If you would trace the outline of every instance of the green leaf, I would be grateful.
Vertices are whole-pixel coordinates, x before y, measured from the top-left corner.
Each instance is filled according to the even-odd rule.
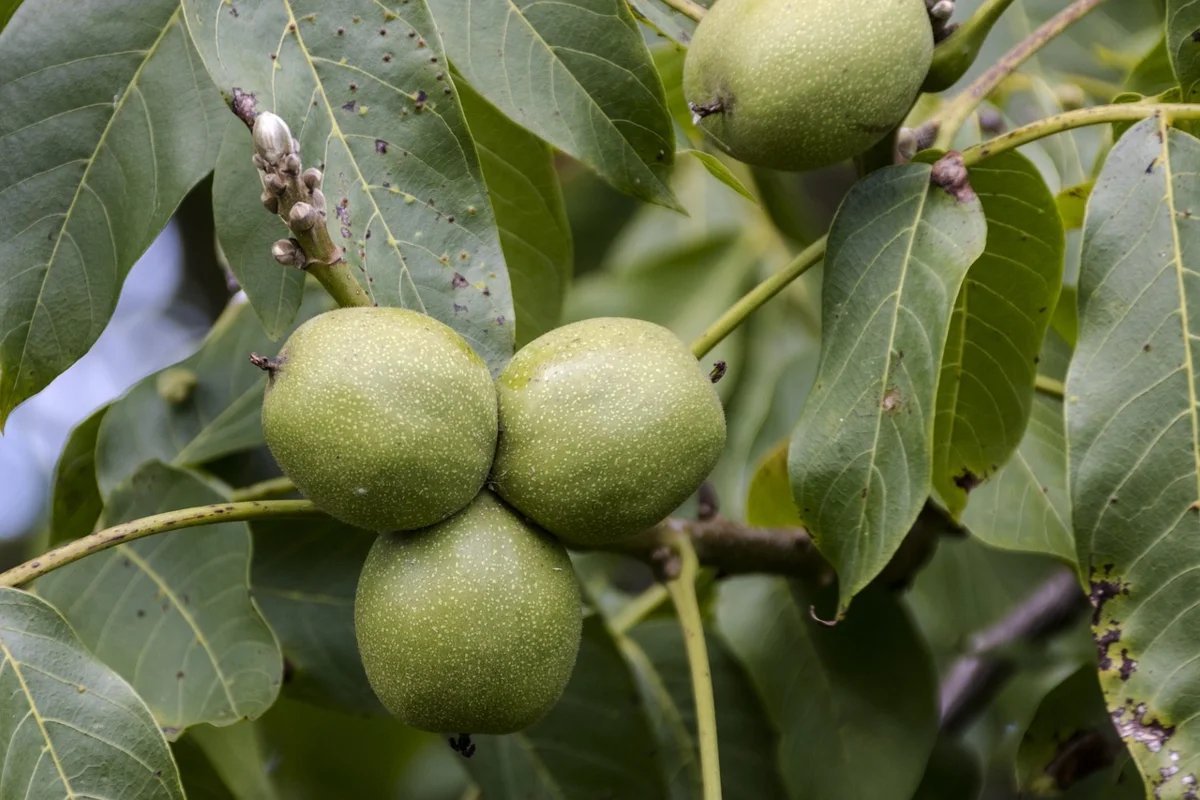
[[[255,189],[260,180],[251,160],[247,143],[247,131],[243,123],[231,115],[226,124],[214,170],[212,193],[214,223],[221,249],[232,271],[271,340],[278,340],[290,329],[303,300],[305,277],[303,270],[282,267],[271,255],[271,246],[275,241],[288,236],[288,232],[274,215],[266,212]]]
[[[22,0],[0,0],[0,32],[4,29],[17,9],[21,4]]]
[[[1125,88],[1129,91],[1145,96],[1158,95],[1178,85],[1178,81],[1167,49],[1165,37],[1160,37],[1157,42],[1130,71],[1125,81]]]
[[[403,726],[391,716],[365,717],[334,712],[328,709],[296,702],[284,697],[254,726],[261,735],[264,748],[269,754],[272,780],[283,800],[324,800],[392,798],[457,798],[462,796],[465,782],[461,777],[460,756],[453,754],[444,739]],[[450,785],[450,792],[405,792],[404,787],[419,755],[432,747],[445,756],[439,764],[443,786]]]
[[[204,754],[213,767],[238,800],[277,800],[278,796],[270,782],[268,775],[270,770],[269,757],[264,751],[257,726],[252,723],[245,722],[222,728],[216,728],[210,725],[201,725],[190,728],[184,740],[195,744]]]
[[[262,372],[247,361],[249,353],[273,354],[277,351],[246,304],[232,304],[216,322],[198,352],[174,366],[142,380],[112,405],[100,426],[96,456],[96,468],[100,492],[106,497],[142,465],[155,460],[179,466],[199,465],[228,454],[248,450],[263,443],[260,416],[265,379]],[[177,403],[164,396],[159,379],[170,371],[186,370],[197,380],[187,397]],[[330,306],[330,300],[321,290],[311,289],[300,317],[304,319]]]
[[[987,241],[984,253],[971,267],[958,293],[949,328],[938,385],[933,451],[933,484],[952,514],[958,517],[967,505],[969,493],[1006,463],[1021,441],[1031,410],[1039,353],[1057,303],[1063,273],[1065,237],[1055,200],[1034,165],[1021,154],[1009,151],[970,169],[971,184],[979,197],[987,223]]]
[[[1064,797],[1082,800],[1141,800],[1146,796],[1136,776],[1123,776],[1124,768],[1130,761],[1115,732],[1098,685],[1096,671],[1089,665],[1074,672],[1051,691],[1044,699],[1024,735],[1017,757],[1018,779],[1023,798]]]
[[[852,599],[885,566],[916,519],[930,491],[935,392],[952,309],[966,271],[983,251],[987,226],[978,199],[959,201],[930,182],[931,167],[922,163],[883,168],[857,183],[842,203],[830,233],[824,273],[822,349],[817,379],[796,425],[788,458],[793,491],[802,519],[839,574],[839,616]]]
[[[711,175],[733,190],[757,205],[757,199],[751,191],[743,184],[726,164],[717,157],[709,153],[693,149],[685,149],[679,153],[694,156],[708,171]]]
[[[116,546],[59,569],[35,582],[35,592],[56,606],[94,654],[128,680],[150,708],[169,738],[176,738],[186,727],[203,722],[223,725],[258,716],[270,706],[279,691],[282,664],[277,643],[249,597],[250,537],[244,523],[223,523],[195,531],[178,531]],[[164,511],[224,501],[223,496],[192,474],[151,461],[110,497],[106,513],[108,523],[118,523]]]
[[[743,668],[731,655],[721,639],[711,631],[706,636],[716,708],[723,795],[730,800],[758,800],[785,796],[779,767],[776,761],[778,737],[762,703]],[[676,620],[672,618],[647,619],[632,630],[630,636],[648,658],[685,727],[692,748],[691,732],[697,730],[690,675],[682,633]]]
[[[98,520],[103,509],[103,500],[98,489],[95,464],[95,450],[101,422],[109,407],[104,406],[79,423],[71,433],[56,465],[52,499],[49,544],[56,545],[90,533]]]
[[[794,499],[792,495],[787,463],[789,444],[786,440],[781,442],[760,461],[752,476],[747,495],[746,510],[747,523],[764,527],[784,527],[801,525]]]
[[[1194,546],[1200,527],[1200,423],[1196,400],[1198,360],[1195,350],[1200,334],[1200,229],[1192,214],[1200,205],[1200,141],[1170,127],[1158,116],[1133,126],[1112,150],[1092,194],[1085,226],[1079,292],[1080,331],[1067,383],[1067,430],[1072,510],[1080,570],[1090,584],[1104,693],[1110,713],[1148,784],[1165,796],[1180,796],[1200,754],[1200,657],[1195,632],[1200,616],[1195,599],[1200,589],[1200,556]]]
[[[57,800],[61,798],[108,797],[136,800],[184,799],[178,772],[168,747],[144,703],[124,680],[89,653],[64,619],[49,604],[23,591],[0,587],[0,740],[4,745],[0,797],[33,800]]]
[[[674,136],[662,86],[639,29],[624,0],[563,0],[549,4],[532,0],[429,0],[451,60],[476,90],[512,120],[559,149],[583,162],[619,190],[670,208],[678,208],[678,202],[665,182],[674,154]]]
[[[0,33],[0,106],[5,109],[0,122],[0,302],[0,425],[16,405],[41,389],[88,350],[109,319],[126,273],[163,227],[187,192],[211,169],[224,109],[188,41],[176,0],[148,0],[131,5],[120,0],[105,0],[65,8],[49,0],[28,0]]]
[[[1170,60],[1182,92],[1182,103],[1194,103],[1200,93],[1200,35],[1200,5],[1193,0],[1167,0],[1166,15],[1166,46]]]
[[[850,615],[835,628],[826,627],[810,617],[810,608],[818,599],[785,579],[760,577],[730,579],[721,584],[717,604],[718,629],[748,673],[764,707],[779,734],[778,761],[789,796],[827,800],[910,797],[920,781],[937,733],[937,705],[933,669],[921,640],[894,597],[878,590],[864,593]]]
[[[423,0],[386,4],[363,0],[309,0],[235,4],[220,0],[183,0],[187,27],[208,69],[220,86],[254,94],[258,110],[270,110],[284,118],[301,144],[304,165],[322,168],[332,237],[376,304],[408,307],[430,314],[464,335],[496,371],[512,356],[514,329],[512,299],[498,232],[476,154],[450,78],[441,40]],[[244,158],[252,157],[249,132],[244,134]],[[242,187],[257,202],[258,184]],[[288,235],[281,221],[278,236]]]
[[[252,525],[254,551],[251,578],[254,598],[278,639],[290,667],[286,691],[290,696],[359,713],[379,713],[383,710],[368,683],[359,656],[354,630],[353,608],[358,576],[375,535],[329,519],[258,521]]]
[[[496,219],[511,282],[516,319],[516,345],[519,347],[560,324],[563,303],[571,276],[573,257],[571,233],[551,148],[536,137],[510,121],[484,99],[466,82],[455,76],[455,82],[467,121],[473,136]]]
[[[641,706],[634,679],[605,623],[596,615],[584,620],[582,647],[573,674],[562,699],[543,720],[524,731],[507,736],[476,736],[477,752],[465,765],[484,795],[497,797],[568,798],[617,797],[650,800],[666,797],[659,760],[645,711]]]
[[[1075,230],[1081,228],[1083,224],[1087,201],[1094,186],[1094,180],[1090,180],[1060,191],[1056,197],[1056,202],[1059,214],[1062,220],[1062,227],[1067,230]]]
[[[1035,398],[1025,435],[1011,460],[973,492],[972,501],[960,519],[972,534],[988,544],[999,548],[1052,555],[1071,563],[1075,562],[1075,549],[1070,520],[1070,504],[1067,492],[1066,446],[1063,425],[1063,407],[1060,401],[1040,396]]]
[[[691,729],[663,677],[639,644],[626,635],[616,637],[619,647],[633,674],[656,741],[662,770],[667,786],[667,797],[673,800],[689,800],[702,794],[702,780],[697,749]],[[607,580],[609,576],[601,575],[601,579]]]

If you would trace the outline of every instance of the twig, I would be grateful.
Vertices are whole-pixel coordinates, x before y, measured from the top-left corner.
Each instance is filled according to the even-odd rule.
[[[1063,382],[1040,374],[1035,377],[1035,390],[1047,396],[1061,400],[1065,398],[1065,386]]]
[[[707,10],[705,7],[691,0],[662,0],[663,4],[679,13],[684,15],[697,22],[701,21]]]
[[[1061,113],[1015,129],[993,139],[967,148],[962,151],[962,161],[965,166],[972,166],[990,157],[1058,133],[1086,126],[1116,122],[1136,121],[1156,115],[1162,115],[1171,121],[1200,119],[1200,104],[1179,104],[1132,103],[1099,106]]]
[[[292,233],[292,238],[279,240],[272,247],[272,254],[280,264],[306,270],[316,278],[340,306],[369,306],[374,304],[344,262],[342,249],[335,245],[328,231],[325,198],[320,188],[322,173],[316,169],[303,170],[299,152],[299,143],[293,138],[285,121],[273,113],[260,111],[253,120],[254,163],[259,173],[262,186],[261,201],[266,209],[282,218]]]
[[[743,322],[746,318],[823,258],[828,237],[823,237],[797,255],[788,265],[753,288],[733,305],[692,343],[691,349],[696,358],[702,358]]]
[[[683,635],[691,679],[696,716],[697,739],[699,747],[702,783],[702,796],[704,800],[721,800],[722,793],[715,704],[703,622],[695,590],[695,582],[698,570],[698,559],[689,537],[679,532],[672,543],[682,564],[678,577],[668,582],[666,587],[674,606]]]
[[[934,125],[938,129],[934,147],[945,150],[949,148],[958,132],[974,110],[990,94],[1011,74],[1027,60],[1064,31],[1099,5],[1104,0],[1076,0],[1017,44],[961,93],[940,110],[926,125]]]
[[[308,500],[274,500],[223,503],[180,509],[138,519],[110,527],[72,541],[0,574],[0,586],[16,588],[56,569],[103,550],[155,534],[205,525],[254,519],[312,515],[322,513]]]
[[[231,501],[239,501],[260,500],[292,493],[297,491],[293,482],[288,477],[279,477],[269,479],[234,490],[229,495]]]
[[[1007,652],[1013,645],[1023,642],[1037,642],[1065,629],[1082,616],[1089,607],[1076,575],[1065,567],[1048,579],[1025,600],[995,624],[977,633],[971,638],[967,651],[948,667],[940,687],[941,728],[950,733],[961,731],[995,697],[1016,668]]]

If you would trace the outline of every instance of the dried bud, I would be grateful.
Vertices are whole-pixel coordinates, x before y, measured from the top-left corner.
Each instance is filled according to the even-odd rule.
[[[263,179],[263,183],[266,190],[275,195],[280,195],[285,191],[287,184],[284,178],[276,173],[268,173]]]
[[[306,257],[298,242],[293,239],[282,239],[273,243],[271,250],[273,256],[277,262],[285,266],[292,266],[298,268],[303,268],[306,262]]]
[[[302,179],[305,185],[311,190],[316,189],[320,186],[323,176],[322,172],[316,168],[309,168],[304,171],[302,175]]]
[[[288,223],[290,228],[298,232],[310,230],[319,222],[319,213],[312,205],[302,202],[298,202],[290,209]]]
[[[264,188],[260,196],[260,199],[265,209],[274,214],[279,214],[279,200],[278,196]]]
[[[929,14],[932,19],[939,21],[944,21],[950,19],[954,12],[955,6],[953,0],[940,0],[929,7]]]
[[[283,157],[294,152],[293,141],[289,128],[282,118],[270,112],[262,112],[256,117],[253,128],[253,139],[256,152],[269,164],[278,164]]]

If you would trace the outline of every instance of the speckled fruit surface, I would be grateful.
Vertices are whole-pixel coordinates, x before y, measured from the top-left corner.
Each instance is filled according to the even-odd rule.
[[[485,364],[456,331],[427,316],[400,308],[344,308],[322,314],[301,325],[284,344],[265,392],[261,419],[267,444],[285,474],[322,510],[348,523],[376,531],[416,529],[443,519],[467,505],[484,483],[494,454],[497,431],[497,401],[493,382]]]
[[[723,407],[704,369],[675,335],[659,325],[634,319],[597,318],[567,325],[544,334],[520,350],[498,378],[501,431],[492,480],[500,495],[526,515],[570,544],[594,545],[618,540],[654,525],[678,507],[711,472],[724,446],[726,431]]]
[[[448,520],[421,531],[381,535],[370,550],[359,581],[355,605],[355,627],[362,661],[371,685],[384,706],[407,725],[443,733],[508,733],[535,723],[558,701],[570,677],[580,644],[582,611],[580,590],[566,550],[548,534],[530,525],[485,490],[468,508]]]
[[[744,162],[786,170],[810,169],[850,158],[866,150],[902,121],[918,92],[931,64],[933,46],[932,31],[924,0],[719,0],[698,25],[685,60],[683,84],[686,99],[692,105],[720,109],[703,117],[698,125],[726,152]]]

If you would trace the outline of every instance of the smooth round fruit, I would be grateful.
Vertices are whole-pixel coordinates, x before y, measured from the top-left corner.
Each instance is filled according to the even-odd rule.
[[[864,152],[904,119],[930,67],[933,49],[932,30],[924,0],[719,0],[699,23],[685,60],[683,82],[685,97],[699,119],[699,127],[730,155],[747,163],[788,170],[809,169],[837,162]]]
[[[540,719],[559,699],[571,674],[581,640],[581,593],[570,561],[563,547],[549,535],[526,522],[485,490],[469,507],[448,520],[421,531],[381,535],[370,550],[359,581],[355,605],[355,628],[362,661],[371,686],[385,707],[408,726],[441,733],[507,733],[524,728]]]
[[[497,431],[497,403],[494,385],[486,365],[458,333],[430,317],[401,308],[343,308],[322,314],[301,325],[285,343],[271,370],[261,413],[266,442],[285,474],[322,510],[352,525],[378,531],[415,529],[440,521],[467,505],[483,485],[493,458]]]
[[[492,480],[499,494],[517,509],[570,544],[595,545],[613,542],[654,525],[678,507],[710,473],[723,449],[726,431],[723,409],[709,377],[681,341],[666,328],[637,319],[596,318],[564,326],[542,336],[520,349],[498,379],[501,431]]]

